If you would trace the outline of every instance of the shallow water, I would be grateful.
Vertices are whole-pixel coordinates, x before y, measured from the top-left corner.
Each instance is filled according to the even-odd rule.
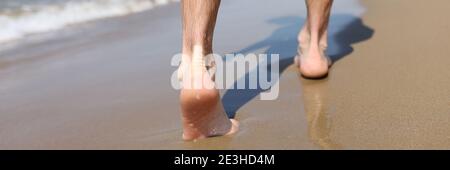
[[[0,2],[0,43],[5,43],[23,38],[31,34],[42,33],[61,29],[70,25],[96,20],[109,17],[122,16],[151,9],[154,7],[164,5],[175,0],[7,0]]]

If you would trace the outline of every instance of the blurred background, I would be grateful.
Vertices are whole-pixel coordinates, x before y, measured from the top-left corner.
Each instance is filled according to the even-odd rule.
[[[31,34],[46,32],[63,28],[67,26],[79,23],[103,18],[128,15],[134,13],[155,8],[153,7],[164,5],[177,0],[2,0],[0,3],[0,44],[20,39]]]

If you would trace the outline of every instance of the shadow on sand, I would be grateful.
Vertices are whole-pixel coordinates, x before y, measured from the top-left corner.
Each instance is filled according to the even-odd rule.
[[[267,23],[279,25],[279,28],[274,31],[269,37],[253,44],[236,52],[244,54],[253,53],[257,50],[264,48],[267,48],[264,54],[279,54],[279,72],[281,77],[284,70],[293,63],[293,59],[296,54],[298,44],[297,39],[297,35],[305,19],[297,16],[287,16],[269,20]],[[351,45],[370,39],[374,33],[374,30],[365,25],[360,18],[350,15],[337,14],[331,17],[329,31],[329,46],[327,52],[331,59],[336,62],[354,51]],[[270,89],[263,89],[259,88],[255,89],[237,89],[235,88],[227,90],[222,99],[223,104],[227,113],[230,118],[234,118],[236,116],[236,112],[243,106],[261,93]],[[243,77],[248,82],[250,72]],[[235,82],[233,87],[237,87],[237,82]],[[267,67],[270,72],[270,63]],[[257,69],[251,70],[249,72],[257,71]],[[265,67],[260,65],[257,67]],[[278,80],[272,81],[277,82]]]

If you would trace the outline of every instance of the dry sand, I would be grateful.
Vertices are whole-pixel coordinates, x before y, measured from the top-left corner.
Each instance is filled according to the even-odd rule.
[[[269,1],[265,4],[257,4],[256,0],[244,1],[224,1],[222,7],[215,39],[215,51],[222,54],[231,52],[280,53],[282,57],[279,99],[272,101],[261,101],[255,91],[224,91],[224,104],[229,112],[237,112],[236,117],[241,123],[241,129],[236,135],[212,138],[195,142],[182,142],[178,99],[178,91],[171,89],[169,78],[175,68],[169,65],[171,57],[180,50],[180,32],[179,4],[174,4],[131,16],[75,26],[57,38],[37,37],[46,41],[32,41],[0,53],[0,149],[450,149],[450,48],[450,24],[447,20],[450,13],[450,0],[435,0],[431,3],[424,0],[392,0],[362,1],[367,11],[361,18],[345,11],[346,5],[340,2],[332,19],[330,54],[337,61],[327,79],[313,81],[299,78],[297,71],[291,64],[296,47],[296,34],[304,18],[304,6],[302,1]]]

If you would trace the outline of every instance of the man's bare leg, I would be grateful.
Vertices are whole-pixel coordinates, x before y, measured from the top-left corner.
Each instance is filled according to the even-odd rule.
[[[237,121],[229,119],[224,111],[218,90],[214,88],[208,88],[215,83],[208,75],[205,65],[205,56],[212,53],[212,48],[213,34],[217,15],[220,3],[220,0],[182,0],[183,29],[183,46],[182,51],[183,55],[182,62],[182,68],[184,73],[188,72],[191,74],[183,74],[183,87],[181,91],[180,98],[182,115],[183,129],[183,140],[191,140],[215,136],[219,136],[233,133],[237,131],[238,127]],[[184,82],[189,82],[191,86],[185,86]]]
[[[334,0],[306,0],[307,7],[308,11],[308,15],[306,23],[302,29],[299,34],[299,41],[300,45],[299,49],[300,53],[299,62],[300,71],[303,76],[309,78],[318,78],[326,76],[328,72],[329,66],[331,65],[331,61],[326,57],[325,50],[327,47],[327,34],[329,18],[333,1]]]

